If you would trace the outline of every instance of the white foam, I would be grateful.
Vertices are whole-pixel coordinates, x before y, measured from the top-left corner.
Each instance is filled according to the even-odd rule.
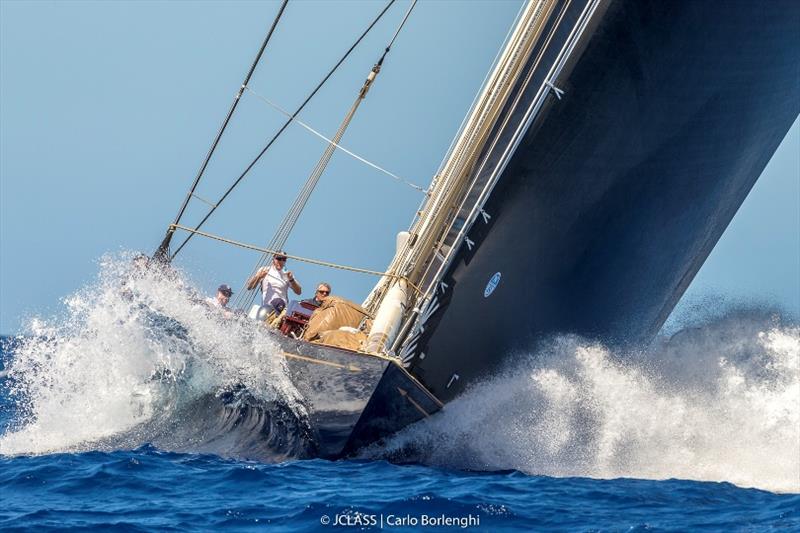
[[[430,464],[473,469],[516,469],[533,474],[594,477],[677,478],[720,481],[777,491],[800,492],[800,328],[740,314],[715,319],[699,327],[687,328],[640,354],[616,354],[605,347],[568,336],[556,339],[547,349],[520,357],[512,369],[471,389],[437,415],[398,434],[380,454],[410,447],[423,451],[420,459]],[[102,439],[120,434],[180,407],[175,404],[240,383],[262,400],[279,400],[302,414],[302,400],[286,375],[285,362],[267,335],[247,320],[227,320],[203,305],[181,274],[166,276],[153,271],[132,272],[130,259],[106,258],[95,283],[65,300],[64,317],[30,322],[30,337],[16,352],[7,371],[14,397],[23,413],[19,423],[0,437],[0,455],[32,454],[91,449]],[[163,324],[152,324],[153,314],[171,317],[185,329],[184,334],[165,334]],[[146,441],[116,444],[135,446]]]
[[[547,350],[527,357],[503,374],[477,386],[446,407],[445,411],[398,434],[380,454],[390,454],[400,449],[415,449],[425,463],[458,468],[489,469],[515,469],[533,474],[603,478],[627,477],[656,479],[675,478],[731,482],[738,485],[777,491],[800,492],[800,328],[775,325],[731,315],[698,328],[687,328],[670,340],[662,340],[646,353],[618,355],[601,346],[570,337],[558,338]]]
[[[128,430],[156,416],[170,416],[163,410],[176,409],[175,398],[164,397],[171,390],[163,383],[187,377],[186,367],[193,367],[189,381],[180,385],[180,401],[185,402],[204,394],[217,393],[234,384],[243,384],[251,393],[266,401],[278,399],[301,411],[298,394],[287,377],[284,358],[276,356],[278,347],[250,320],[225,319],[219,312],[206,306],[179,272],[164,273],[156,270],[135,268],[129,258],[108,258],[102,260],[99,280],[66,299],[64,316],[53,320],[34,319],[30,325],[30,337],[16,350],[8,372],[14,397],[23,413],[20,421],[0,438],[0,454],[35,454],[92,448],[92,443]],[[163,316],[176,321],[171,325],[164,325]]]

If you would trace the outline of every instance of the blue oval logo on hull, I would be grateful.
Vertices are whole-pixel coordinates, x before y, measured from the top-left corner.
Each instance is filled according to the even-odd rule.
[[[501,277],[501,272],[496,272],[491,278],[487,284],[483,294],[485,298],[490,296],[494,291],[498,285],[500,281]]]

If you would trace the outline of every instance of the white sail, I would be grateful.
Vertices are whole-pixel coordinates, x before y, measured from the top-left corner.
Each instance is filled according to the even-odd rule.
[[[410,229],[411,236],[405,246],[397,253],[388,270],[392,275],[407,277],[411,285],[426,291],[433,281],[429,273],[436,272],[445,259],[447,250],[442,249],[444,235],[455,221],[456,207],[460,204],[469,188],[477,161],[502,110],[509,98],[513,87],[520,77],[547,20],[555,4],[554,0],[531,0],[523,7],[517,23],[464,124],[438,174],[432,181],[429,198],[423,205],[419,215]],[[379,313],[382,302],[398,279],[386,277],[379,282],[364,302],[364,307]],[[408,290],[410,300],[405,307],[410,307],[420,297],[412,290]]]

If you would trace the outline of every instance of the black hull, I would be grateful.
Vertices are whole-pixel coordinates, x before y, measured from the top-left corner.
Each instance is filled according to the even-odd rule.
[[[302,456],[316,456],[328,458],[337,458],[355,450],[358,446],[375,440],[393,428],[399,420],[405,420],[405,425],[440,409],[442,405],[434,398],[395,360],[385,357],[366,354],[344,349],[292,339],[276,334],[275,339],[283,349],[291,379],[305,400],[310,433]],[[376,431],[356,429],[361,420],[374,420],[378,422],[391,419],[391,424]],[[363,436],[356,447],[350,440],[353,433]],[[377,391],[380,382],[383,386],[381,392]],[[410,414],[403,414],[407,408]]]
[[[384,358],[370,356],[346,350],[296,340],[276,334],[275,339],[283,350],[291,380],[304,399],[309,422],[314,456],[335,457],[340,455],[352,431],[390,362]]]
[[[521,141],[483,207],[490,219],[477,218],[467,233],[473,248],[461,245],[442,279],[447,285],[437,297],[438,310],[428,317],[405,359],[408,371],[444,403],[454,398],[468,386],[555,334],[573,333],[619,346],[648,342],[656,334],[722,234],[799,113],[800,102],[800,1],[669,2],[638,0],[601,1],[560,75],[552,82],[566,93],[560,101],[552,92],[534,114]],[[527,88],[519,87],[520,105],[506,110],[507,125],[494,132],[498,147],[486,153],[485,173],[495,167],[546,79],[547,73],[587,2],[561,2],[561,23],[550,28],[552,40],[539,48],[542,60],[528,64],[533,76]],[[423,417],[408,406],[391,411],[383,407],[389,397],[397,399],[391,374],[386,373],[347,447],[351,450]],[[502,274],[494,291],[484,296],[491,277]]]

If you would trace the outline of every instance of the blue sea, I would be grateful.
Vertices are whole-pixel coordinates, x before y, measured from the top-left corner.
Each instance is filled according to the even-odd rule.
[[[58,316],[31,318],[23,335],[3,338],[0,363],[0,531],[82,530],[159,531],[263,530],[286,531],[765,531],[800,531],[800,327],[777,314],[756,310],[729,311],[688,324],[637,352],[617,353],[603,345],[568,336],[554,339],[547,347],[517,358],[513,366],[475,386],[441,412],[344,461],[292,457],[285,445],[272,454],[263,446],[265,428],[217,428],[213,399],[237,398],[283,421],[276,439],[285,444],[295,438],[307,407],[292,385],[273,347],[244,321],[222,320],[203,311],[186,279],[130,275],[126,261],[107,260],[95,283],[67,298]]]

